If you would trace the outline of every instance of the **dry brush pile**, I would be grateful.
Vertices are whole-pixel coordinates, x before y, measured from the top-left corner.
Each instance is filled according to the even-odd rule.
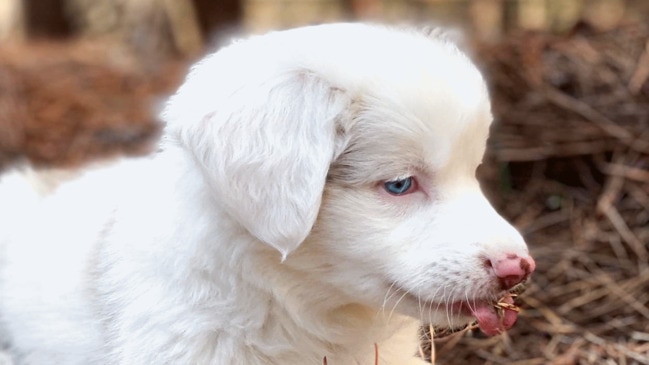
[[[584,27],[562,37],[539,34],[521,34],[512,36],[501,44],[482,49],[481,58],[493,89],[494,112],[498,121],[490,141],[490,152],[483,173],[489,192],[499,209],[523,231],[539,266],[526,292],[518,298],[523,311],[516,326],[506,335],[488,339],[474,333],[458,333],[436,340],[436,359],[442,364],[649,364],[649,27],[635,23],[603,34]]]
[[[160,128],[156,113],[156,102],[174,89],[185,66],[178,63],[153,66],[144,65],[127,52],[113,44],[83,42],[63,43],[50,43],[43,42],[34,44],[5,44],[0,47],[0,169],[16,161],[25,160],[40,166],[65,166],[78,165],[100,156],[104,157],[120,153],[132,155],[146,153],[157,138]]]

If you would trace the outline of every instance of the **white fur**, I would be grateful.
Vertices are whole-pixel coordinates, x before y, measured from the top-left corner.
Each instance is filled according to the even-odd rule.
[[[353,24],[336,24],[277,32],[236,43],[198,62],[164,113],[167,126],[161,152],[154,157],[90,169],[79,177],[43,188],[50,172],[16,171],[4,177],[0,186],[0,337],[9,340],[17,363],[32,364],[321,364],[326,355],[329,364],[374,364],[374,343],[378,344],[381,365],[421,364],[415,356],[419,320],[441,325],[460,325],[472,320],[453,312],[446,304],[496,297],[499,293],[480,261],[484,255],[513,252],[525,255],[527,250],[521,236],[493,210],[482,194],[474,174],[481,161],[491,119],[489,101],[483,79],[471,62],[449,42],[414,31]],[[399,197],[383,191],[383,182],[408,176],[417,178],[418,191]]]

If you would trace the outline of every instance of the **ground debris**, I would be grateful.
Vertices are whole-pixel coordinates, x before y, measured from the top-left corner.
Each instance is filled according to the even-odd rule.
[[[156,69],[144,69],[134,59],[114,45],[83,42],[60,43],[44,42],[43,43],[5,44],[0,47],[0,142],[0,169],[20,160],[27,160],[38,166],[72,166],[118,154],[136,155],[150,152],[162,128],[157,116],[157,103],[175,88],[184,69],[178,62],[161,65]]]

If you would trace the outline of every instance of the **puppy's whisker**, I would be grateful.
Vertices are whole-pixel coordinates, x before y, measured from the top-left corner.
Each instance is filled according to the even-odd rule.
[[[388,288],[384,297],[383,302],[381,308],[383,314],[385,314],[385,310],[388,302],[392,297],[392,296],[396,294],[396,291],[394,291],[391,295],[392,290],[395,286],[396,284],[393,282]]]
[[[455,327],[453,323],[454,319],[461,313],[453,313],[456,309],[456,303],[461,303],[461,299],[460,301],[461,296],[456,293],[460,290],[457,286],[453,288],[451,298],[451,309],[450,307],[451,313],[451,327],[453,328]]]
[[[388,289],[385,296],[383,306],[382,305],[383,309],[384,314],[385,314],[388,304],[393,301],[393,298],[396,297],[401,289],[397,286],[395,282],[393,282]],[[392,307],[390,310],[394,310]]]
[[[476,305],[475,304],[475,298],[472,299],[472,301],[469,297],[468,289],[466,289],[464,295],[465,293],[466,304],[468,308],[469,308],[471,312],[474,312],[475,310]]]
[[[403,293],[399,299],[397,300],[393,306],[391,311],[388,317],[388,323],[389,323],[396,309],[399,304],[404,298],[408,293],[406,290],[400,289],[399,290],[403,291]]]
[[[428,317],[429,315],[428,322],[428,323],[432,323],[433,317],[433,311],[438,312],[441,304],[439,300],[435,303],[437,304],[435,309],[433,309],[433,304],[435,304],[432,300],[429,304]],[[438,287],[435,291],[431,297],[432,298],[436,298],[440,297],[438,295],[442,287]]]
[[[423,311],[421,295],[421,287],[418,287],[417,296],[418,302],[418,306],[419,314],[420,318],[423,318]]]
[[[444,302],[445,300],[443,292],[442,295],[436,304],[435,313],[439,313],[440,309],[440,308],[443,304],[444,307],[446,307],[446,303]],[[438,294],[440,290],[445,290],[445,285],[437,290],[434,297],[436,298],[438,297],[437,294]],[[432,303],[431,305],[431,316],[432,314]],[[432,322],[432,319],[429,321]]]
[[[447,320],[447,322],[450,328],[452,326],[452,322],[450,316],[450,312],[449,314],[451,303],[450,298],[446,293],[446,289],[448,285],[447,283],[444,287],[443,295],[444,301],[445,309]]]
[[[453,313],[455,308],[454,303],[456,302],[455,297],[456,299],[455,293],[456,289],[454,286],[451,291],[451,293],[449,297],[449,304],[448,306],[450,314],[449,318],[450,318],[449,324],[451,328],[454,328],[453,321],[454,317],[454,313]]]
[[[432,301],[430,301],[428,307],[428,322],[429,324],[433,322],[433,312],[438,310],[439,306],[439,303],[437,303],[437,308],[435,309],[433,309],[433,304],[436,304]]]
[[[475,310],[478,306],[478,302],[479,298],[474,295],[474,296],[471,297],[471,301],[473,306],[472,310],[475,311]]]

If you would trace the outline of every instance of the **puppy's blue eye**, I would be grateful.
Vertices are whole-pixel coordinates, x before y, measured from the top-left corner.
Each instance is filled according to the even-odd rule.
[[[407,178],[391,181],[385,182],[384,187],[387,192],[393,195],[401,195],[405,194],[412,188],[413,184],[413,177],[407,177]]]

